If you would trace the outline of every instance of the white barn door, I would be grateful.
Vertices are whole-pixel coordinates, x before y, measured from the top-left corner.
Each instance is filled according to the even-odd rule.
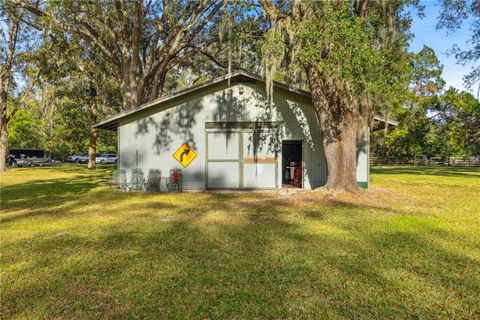
[[[225,131],[206,132],[207,140],[207,188],[213,189],[224,188],[240,188],[240,138],[241,132]]]
[[[267,130],[249,130],[243,132],[243,188],[252,189],[276,189],[277,183],[277,162],[275,148],[275,138],[273,134]]]

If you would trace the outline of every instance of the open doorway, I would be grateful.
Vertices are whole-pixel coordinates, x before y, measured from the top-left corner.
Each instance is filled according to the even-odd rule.
[[[282,143],[282,188],[303,188],[303,140],[283,140]]]

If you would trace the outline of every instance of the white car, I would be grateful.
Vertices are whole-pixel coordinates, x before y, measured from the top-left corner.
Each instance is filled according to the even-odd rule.
[[[88,163],[89,159],[89,155],[88,154],[84,154],[86,155],[83,155],[77,158],[77,162],[83,164],[84,164]]]
[[[81,154],[77,154],[70,156],[68,156],[67,161],[70,162],[75,163],[79,163],[80,158],[88,154],[84,153],[79,153]]]
[[[96,162],[98,163],[105,164],[112,164],[117,162],[118,160],[118,156],[115,154],[104,154],[99,157],[96,158]]]
[[[101,155],[96,155],[95,160],[96,163],[103,163],[101,162],[106,154],[99,154]]]

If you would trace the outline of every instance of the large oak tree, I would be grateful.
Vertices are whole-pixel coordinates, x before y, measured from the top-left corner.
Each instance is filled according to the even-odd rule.
[[[271,20],[272,26],[267,35],[264,53],[267,87],[275,72],[286,56],[297,58],[295,64],[306,76],[312,96],[312,101],[321,129],[325,156],[327,164],[327,175],[326,188],[333,190],[344,190],[356,192],[358,188],[356,178],[356,144],[358,136],[372,118],[376,100],[385,99],[383,79],[396,68],[394,61],[398,55],[387,54],[390,48],[395,52],[401,52],[405,50],[410,18],[404,10],[408,2],[363,0],[351,1],[297,1],[279,2],[268,0],[260,0],[261,5]]]
[[[80,37],[89,48],[102,56],[111,66],[120,84],[124,110],[132,109],[143,103],[156,99],[161,96],[167,72],[186,55],[206,44],[197,42],[199,34],[211,26],[211,19],[223,5],[222,1],[162,1],[130,0],[126,1],[79,1],[53,2],[41,7],[35,7],[19,1],[18,5],[31,10],[42,22],[58,32],[65,32]]]

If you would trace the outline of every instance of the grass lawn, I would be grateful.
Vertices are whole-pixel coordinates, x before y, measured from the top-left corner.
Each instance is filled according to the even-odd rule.
[[[165,194],[109,192],[106,182],[111,169],[101,169],[93,173],[82,167],[65,165],[60,167],[12,169],[1,175],[0,245],[1,319],[22,319],[199,318],[315,318],[388,319],[480,319],[480,170],[468,168],[438,168],[386,167],[373,169],[371,190],[358,196],[343,194],[329,195],[322,192],[306,192],[296,196],[278,196],[272,193],[248,193],[226,194],[200,193]]]

